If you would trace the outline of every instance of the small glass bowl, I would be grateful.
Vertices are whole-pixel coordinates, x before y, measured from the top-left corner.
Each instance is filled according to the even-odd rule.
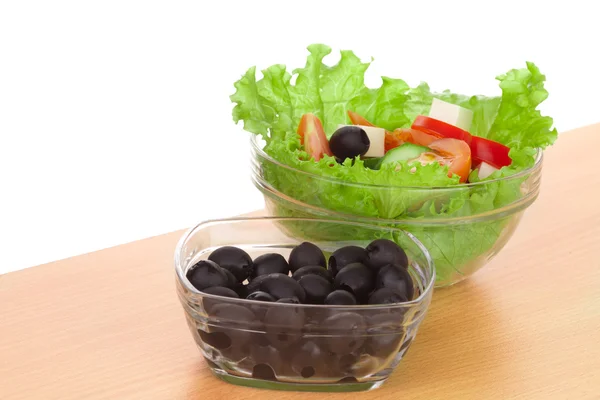
[[[435,279],[435,269],[429,254],[422,244],[410,234],[398,229],[341,221],[294,218],[265,217],[216,220],[201,223],[186,233],[178,243],[175,254],[175,265],[178,293],[191,334],[213,373],[222,380],[244,386],[297,391],[356,391],[373,389],[382,385],[398,364],[410,346],[425,315],[431,300]],[[186,271],[198,261],[209,257],[210,253],[223,245],[236,246],[248,252],[253,259],[262,254],[276,252],[287,258],[292,248],[303,241],[302,231],[311,232],[311,241],[323,250],[327,258],[337,248],[348,245],[366,246],[370,240],[337,240],[340,230],[348,232],[367,230],[372,238],[386,238],[401,242],[410,260],[409,270],[416,291],[414,300],[403,303],[379,305],[334,306],[261,302],[221,297],[200,292],[193,287],[186,278]],[[319,240],[315,240],[314,234],[320,231]]]
[[[470,276],[489,262],[507,243],[515,231],[525,210],[537,199],[541,183],[543,155],[540,150],[532,167],[508,177],[487,181],[444,187],[418,187],[371,184],[356,182],[334,176],[324,176],[291,167],[278,161],[263,151],[263,145],[254,134],[251,139],[252,180],[254,184],[263,194],[269,215],[283,217],[314,218],[342,220],[401,229],[411,233],[425,245],[436,265],[436,288],[455,284]],[[368,238],[366,230],[360,237]]]

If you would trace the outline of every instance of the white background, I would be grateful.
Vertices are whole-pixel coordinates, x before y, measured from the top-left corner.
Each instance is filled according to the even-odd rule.
[[[496,75],[533,60],[547,76],[550,96],[541,111],[553,117],[560,132],[600,121],[597,96],[600,91],[598,48],[600,29],[592,1],[547,2],[519,1],[410,1],[207,1],[8,1],[0,2],[0,273],[11,271],[179,229],[206,219],[236,215],[262,207],[262,198],[249,182],[247,135],[231,121],[233,83],[252,64],[262,68],[281,62],[292,68],[304,65],[307,44],[319,42],[333,46],[335,54],[325,60],[334,64],[339,49],[352,49],[364,59],[375,58],[366,83],[377,86],[381,74],[403,78],[413,85],[424,79],[436,90],[451,89],[469,94],[498,94]]]

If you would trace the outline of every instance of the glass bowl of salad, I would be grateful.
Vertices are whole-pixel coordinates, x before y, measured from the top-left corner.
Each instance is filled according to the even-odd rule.
[[[544,87],[545,77],[533,63],[498,76],[500,91],[498,96],[466,96],[446,91],[435,93],[424,83],[412,88],[400,79],[383,77],[380,88],[367,88],[364,83],[364,74],[369,64],[363,62],[350,51],[342,51],[340,61],[334,66],[325,65],[322,58],[332,50],[323,45],[311,45],[306,66],[287,73],[285,66],[275,65],[262,71],[263,77],[258,81],[253,67],[235,84],[236,92],[230,97],[236,105],[233,111],[234,121],[243,121],[245,130],[252,132],[252,163],[254,183],[264,195],[270,213],[277,216],[316,217],[355,221],[403,229],[415,235],[428,249],[436,265],[438,287],[458,283],[485,265],[508,241],[517,227],[525,209],[535,201],[539,193],[544,149],[558,138],[552,118],[542,115],[537,108],[548,94]],[[367,235],[359,231],[341,230],[336,232],[340,240]],[[320,229],[312,233],[318,237]]]
[[[373,389],[382,385],[401,361],[414,339],[431,301],[435,278],[435,267],[425,247],[409,233],[393,228],[342,221],[294,218],[263,217],[205,221],[184,233],[177,246],[174,259],[177,291],[191,335],[213,374],[224,381],[242,386],[299,391],[359,391]],[[346,241],[337,240],[339,230],[359,230],[366,237],[380,237],[379,241],[354,239]],[[367,275],[355,275],[356,271],[367,271]],[[316,231],[322,232],[317,240],[312,233]],[[404,243],[400,249],[394,242]]]
[[[252,140],[254,163],[253,180],[256,187],[263,193],[269,214],[277,216],[315,218],[328,218],[400,228],[414,234],[429,250],[436,264],[437,276],[436,286],[447,286],[461,281],[482,267],[502,249],[516,229],[526,208],[532,204],[538,195],[541,180],[542,160],[541,152],[534,166],[510,177],[452,187],[435,187],[431,188],[361,184],[326,178],[294,169],[277,161],[264,152],[256,141]],[[372,238],[373,232],[359,230],[341,229],[334,233],[315,224],[313,232],[308,232],[304,229],[296,232],[310,238],[319,238],[322,234],[337,235],[338,240],[367,239]],[[394,218],[383,218],[379,214],[395,208],[401,209],[401,216]],[[339,197],[331,197],[330,192],[340,193]],[[454,207],[444,212],[439,212],[446,207]],[[303,189],[303,185],[310,185],[310,190]],[[291,186],[286,185],[290,182],[296,182]]]

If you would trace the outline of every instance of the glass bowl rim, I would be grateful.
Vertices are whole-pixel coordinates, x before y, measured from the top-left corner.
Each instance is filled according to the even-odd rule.
[[[229,304],[262,305],[266,307],[284,307],[314,309],[326,309],[337,310],[341,312],[346,311],[372,310],[387,309],[410,308],[417,306],[429,297],[434,288],[436,279],[436,271],[434,262],[427,248],[413,234],[400,228],[384,227],[357,222],[333,219],[263,216],[257,217],[239,217],[205,220],[188,229],[180,238],[176,246],[174,256],[174,263],[177,279],[184,288],[195,295],[221,301],[224,297],[199,291],[191,285],[184,274],[183,261],[181,256],[184,246],[197,229],[214,224],[223,224],[240,222],[263,221],[305,221],[327,223],[333,223],[378,230],[399,232],[406,236],[417,246],[424,256],[427,262],[426,268],[430,276],[421,294],[416,298],[410,301],[398,303],[369,305],[335,305],[313,304],[299,304],[268,302],[259,302],[252,300],[237,298],[226,298]]]
[[[259,135],[255,134],[251,134],[250,141],[252,150],[257,154],[271,163],[287,170],[305,175],[310,178],[316,179],[349,186],[356,186],[364,188],[380,188],[418,190],[428,190],[445,191],[460,190],[484,186],[493,183],[511,181],[541,170],[543,162],[543,151],[540,147],[536,149],[536,157],[533,166],[530,167],[511,175],[499,178],[470,183],[465,183],[449,186],[404,186],[361,183],[347,181],[340,179],[320,175],[298,169],[276,160],[259,147],[258,141]]]

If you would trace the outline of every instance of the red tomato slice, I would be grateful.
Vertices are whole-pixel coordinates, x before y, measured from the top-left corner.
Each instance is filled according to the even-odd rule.
[[[472,136],[471,146],[472,158],[474,163],[477,164],[485,162],[498,169],[510,165],[512,161],[509,156],[509,148],[500,143],[476,136]]]
[[[316,161],[318,161],[325,155],[332,156],[328,141],[323,129],[322,124],[318,117],[312,114],[308,113],[303,115],[300,123],[296,132],[300,135],[301,144],[303,144],[306,152]]]
[[[431,118],[427,116],[419,115],[412,124],[412,129],[420,130],[426,133],[441,137],[442,138],[452,138],[462,140],[469,144],[471,143],[471,134],[457,127],[439,120]]]
[[[469,146],[465,141],[452,138],[443,138],[430,143],[428,146],[430,148],[440,155],[445,158],[444,165],[449,165],[449,176],[455,174],[460,176],[460,182],[466,182],[467,179],[471,170],[471,150]]]

